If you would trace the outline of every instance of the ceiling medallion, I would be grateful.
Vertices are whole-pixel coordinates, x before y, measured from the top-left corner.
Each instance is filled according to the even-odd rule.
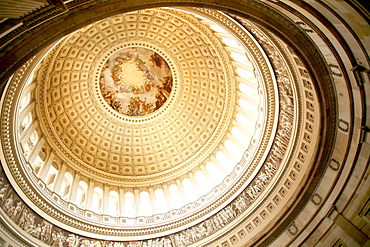
[[[106,103],[113,109],[118,112],[127,116],[144,116],[154,112],[161,108],[170,96],[173,84],[173,78],[171,70],[168,64],[164,58],[156,52],[150,49],[142,47],[127,47],[116,52],[109,57],[101,71],[100,78],[100,91]]]

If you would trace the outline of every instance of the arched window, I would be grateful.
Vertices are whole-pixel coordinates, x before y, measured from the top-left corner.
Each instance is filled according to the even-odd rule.
[[[23,145],[24,155],[26,158],[31,152],[31,147],[30,146],[27,142]]]
[[[157,207],[160,213],[164,213],[168,211],[169,210],[166,197],[164,193],[163,189],[157,189],[156,191],[155,189],[155,194]]]
[[[236,160],[240,160],[242,156],[244,151],[237,146],[230,140],[226,140],[224,145],[225,147],[232,155]]]
[[[222,38],[222,41],[228,46],[239,49],[240,47],[240,46],[236,40],[227,38]]]
[[[213,180],[216,184],[220,184],[223,181],[224,177],[222,173],[212,162],[208,162],[206,165],[206,168],[211,176]]]
[[[55,181],[56,173],[52,173],[52,175],[51,173],[47,180],[46,185],[47,183],[47,187],[49,187],[49,190],[51,188]]]
[[[220,151],[216,153],[216,158],[225,170],[227,173],[231,173],[233,171],[235,164],[233,164],[227,156],[221,151]]]
[[[140,215],[147,216],[152,214],[153,213],[152,210],[150,197],[148,192],[141,192],[140,195]]]
[[[44,162],[38,154],[35,160],[32,165],[33,171],[34,169],[35,174],[39,174],[40,169],[41,169],[44,164]]]
[[[253,71],[248,71],[242,68],[238,67],[236,70],[239,76],[245,79],[250,80],[254,80],[255,78]]]
[[[32,121],[32,114],[30,111],[25,118],[23,120],[21,124],[21,130],[19,131],[23,132],[26,128],[27,130],[27,127],[31,125]]]
[[[70,192],[70,188],[72,183],[73,177],[70,172],[66,172],[63,179],[61,188],[60,193],[61,197],[65,200],[67,200]]]
[[[248,62],[249,62],[249,61],[245,55],[244,54],[234,53],[236,52],[231,52],[230,54],[233,59],[238,62],[244,64]]]
[[[197,191],[189,178],[185,178],[182,182],[184,188],[188,198],[190,199],[188,200],[194,201],[198,199],[199,195],[198,191]]]
[[[213,187],[209,180],[206,178],[202,171],[199,170],[195,172],[194,177],[195,177],[200,188],[198,189],[202,190],[203,193],[208,193]]]
[[[92,210],[97,213],[101,213],[102,208],[102,204],[103,192],[101,188],[100,187],[96,187],[94,188],[93,197],[92,206]]]
[[[109,213],[114,216],[118,215],[119,213],[118,197],[118,193],[115,191],[110,191],[109,194]]]
[[[183,206],[184,202],[180,192],[176,184],[173,184],[169,186],[169,191],[172,199],[173,205],[175,208],[179,208]]]
[[[240,91],[244,94],[249,96],[249,97],[254,99],[254,100],[258,101],[258,97],[257,92],[256,90],[248,86],[243,83],[240,83],[239,86]]]
[[[239,123],[247,128],[249,128],[254,125],[247,117],[240,113],[237,113],[236,116],[237,123],[238,121]]]
[[[135,203],[134,194],[130,192],[126,192],[128,193],[125,193],[125,215],[128,217],[134,217],[136,213],[135,207]]]
[[[86,201],[87,187],[88,187],[86,183],[84,181],[80,181],[78,186],[76,198],[76,202],[77,206],[82,207],[80,208],[85,208],[86,206]]]
[[[57,173],[58,173],[58,169],[56,165],[57,164],[52,164],[49,169],[48,173],[45,180],[46,185],[49,189],[53,189],[52,188],[55,182]]]
[[[35,130],[31,135],[29,141],[30,139],[30,143],[32,147],[35,146],[39,139],[39,137],[37,131]]]
[[[234,126],[233,128],[232,126],[231,132],[234,137],[242,144],[245,146],[247,146],[250,142],[250,137],[248,136],[244,133],[238,128]]]
[[[228,32],[225,30],[225,29],[218,25],[209,25],[210,28],[217,32],[225,34],[226,33]]]
[[[30,102],[31,98],[31,94],[29,93],[27,94],[21,99],[20,103],[20,107],[19,111],[21,112]]]

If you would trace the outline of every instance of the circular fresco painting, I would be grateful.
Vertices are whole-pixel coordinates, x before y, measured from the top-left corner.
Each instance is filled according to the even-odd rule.
[[[161,55],[149,49],[141,47],[129,47],[121,50],[113,54],[106,63],[101,73],[100,80],[100,88],[102,95],[107,103],[115,110],[120,113],[129,116],[143,116],[152,113],[161,108],[169,97],[172,89],[172,73],[167,63]]]

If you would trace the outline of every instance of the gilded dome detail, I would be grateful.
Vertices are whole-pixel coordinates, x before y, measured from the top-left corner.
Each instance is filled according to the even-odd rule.
[[[123,240],[127,238],[140,240],[144,230],[154,234],[161,234],[174,228],[187,229],[170,236],[169,240],[175,243],[180,236],[191,230],[200,232],[204,224],[196,224],[197,219],[208,217],[206,223],[215,224],[211,233],[242,215],[253,213],[247,210],[258,205],[257,200],[264,190],[279,182],[275,176],[277,172],[287,173],[293,169],[300,171],[303,167],[296,168],[285,166],[286,158],[285,154],[293,141],[290,136],[297,123],[294,123],[294,112],[298,111],[293,92],[301,88],[301,84],[294,85],[289,82],[292,78],[284,68],[274,68],[285,75],[284,80],[279,75],[276,83],[271,66],[252,36],[240,32],[233,22],[227,23],[244,47],[253,54],[247,66],[254,66],[255,71],[249,75],[253,80],[239,76],[238,68],[245,68],[230,57],[234,54],[223,51],[225,46],[217,35],[201,38],[193,33],[188,41],[187,49],[181,50],[180,34],[170,43],[171,38],[167,37],[159,42],[153,38],[150,43],[144,34],[136,36],[137,41],[123,39],[133,30],[121,35],[123,44],[115,43],[115,37],[102,38],[102,33],[116,33],[108,30],[115,28],[126,17],[128,26],[139,32],[137,26],[149,16],[166,16],[157,32],[161,33],[168,20],[175,21],[171,25],[189,24],[194,17],[177,10],[165,10],[161,9],[131,13],[107,19],[77,31],[58,43],[42,61],[34,80],[41,85],[36,89],[39,105],[37,112],[41,118],[40,129],[49,137],[46,141],[62,167],[67,170],[73,168],[69,162],[79,165],[73,167],[82,181],[89,181],[100,190],[107,188],[116,193],[123,191],[139,193],[148,191],[178,183],[178,178],[203,169],[207,160],[214,160],[220,150],[232,157],[232,150],[226,150],[224,141],[230,134],[233,126],[242,126],[236,120],[240,111],[251,117],[254,130],[248,147],[226,178],[209,193],[186,205],[168,212],[155,215],[134,217],[107,215],[79,208],[54,193],[44,196],[54,203],[43,203],[44,211],[53,212],[52,208],[56,206],[59,210],[52,216],[55,220],[72,227],[89,229],[90,235],[107,234],[113,239]],[[101,92],[100,81],[103,68],[111,56],[134,47],[146,48],[152,55],[156,52],[167,61],[173,77],[173,94],[167,107],[142,117],[123,116],[107,106]],[[257,82],[255,91],[259,98],[252,115],[238,105],[249,96],[232,91],[243,85],[250,85]],[[209,34],[216,33],[197,19],[192,27]],[[204,11],[203,15],[212,20],[228,18],[221,14]],[[29,166],[36,187],[43,191],[48,191]],[[280,196],[268,195],[269,200],[282,200],[289,188],[285,188]],[[163,161],[172,164],[170,168],[161,167],[161,152],[164,156]],[[145,224],[148,229],[138,231],[133,228]],[[301,152],[294,151],[303,164],[305,162]],[[198,42],[197,49],[190,49],[192,42]],[[170,156],[173,145],[177,148],[174,156]],[[112,221],[120,228],[109,228]],[[30,196],[37,201],[37,195],[32,192]],[[150,156],[156,159],[151,164]],[[177,18],[183,18],[181,22],[176,22]],[[144,159],[143,164],[137,159]]]
[[[89,26],[73,34],[60,44],[58,54],[51,64],[53,68],[50,74],[49,88],[42,88],[42,97],[46,99],[47,105],[42,106],[50,124],[48,128],[60,147],[65,148],[83,163],[106,173],[125,176],[136,175],[140,176],[157,174],[174,169],[181,169],[205,158],[205,151],[215,146],[222,137],[220,130],[226,128],[230,123],[230,105],[233,100],[231,95],[233,84],[227,55],[222,53],[222,45],[219,41],[202,38],[210,37],[211,31],[189,17],[185,18],[181,12],[172,10],[146,10],[114,17],[108,20],[104,20],[93,26]],[[126,116],[106,107],[99,91],[99,81],[106,62],[113,51],[136,45],[153,50],[167,61],[173,76],[173,94],[161,109],[147,116],[135,118]],[[92,71],[97,76],[89,77]]]
[[[164,58],[156,52],[143,47],[138,47],[134,46],[118,51],[109,57],[105,63],[100,75],[99,85],[102,96],[107,104],[116,111],[127,116],[144,116],[153,113],[162,107],[170,96],[173,85],[173,79],[171,70]]]

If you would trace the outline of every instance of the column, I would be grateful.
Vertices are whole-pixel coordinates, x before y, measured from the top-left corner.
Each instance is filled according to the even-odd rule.
[[[61,195],[62,191],[61,192],[61,188],[63,181],[64,177],[67,167],[63,161],[61,168],[58,171],[57,177],[53,187],[53,191],[58,194]]]
[[[190,179],[190,180],[193,185],[195,189],[199,189],[199,185],[196,179],[195,178],[193,173],[191,172],[189,172],[188,175]],[[200,195],[198,191],[198,196]]]
[[[199,166],[202,172],[205,176],[209,182],[214,182],[211,176],[205,166],[203,164]]]
[[[76,173],[75,171],[74,177],[71,188],[71,193],[69,195],[68,201],[72,203],[76,204],[76,198],[79,185],[80,177],[80,173],[78,170]]]
[[[237,162],[234,158],[232,154],[223,146],[221,144],[220,148],[221,150],[229,161],[230,163],[231,164],[226,164],[224,165],[228,166],[227,168],[229,168],[230,172],[232,172],[234,168],[237,163]],[[230,166],[232,167],[228,167]]]
[[[154,192],[154,190],[152,186],[149,186],[148,190],[150,198],[152,209],[153,214],[159,213],[158,212],[158,206],[156,202],[156,198]]]
[[[103,214],[114,215],[116,215],[116,212],[109,212],[109,196],[110,188],[108,184],[106,182],[103,186],[103,190],[102,201],[103,199],[102,212]]]
[[[181,179],[176,178],[178,179],[175,179],[176,184],[180,192],[184,203],[186,204],[190,202],[189,198],[188,198],[185,190],[181,181],[179,180]]]
[[[35,102],[32,102],[29,104],[20,112],[18,120],[20,124],[22,124],[24,119],[25,119],[25,118],[32,110],[35,106]]]
[[[45,140],[42,136],[42,138],[40,138],[38,142],[35,145],[31,151],[31,152],[28,157],[29,157],[28,160],[29,164],[31,164],[32,165],[36,159],[39,153],[40,153],[43,146],[45,142]]]
[[[218,170],[222,171],[221,172],[224,176],[228,175],[227,173],[220,162],[215,158],[217,157],[212,156],[211,159],[212,162]]]
[[[241,150],[243,150],[243,154],[244,152],[245,151],[247,147],[243,146],[243,144],[236,138],[232,135],[230,134],[228,134],[228,137],[231,142]]]
[[[95,184],[93,179],[89,179],[88,189],[87,192],[87,196],[86,209],[91,210],[92,210],[93,197],[94,191],[94,184]]]
[[[332,207],[329,211],[327,217],[330,219],[337,225],[351,238],[361,246],[365,246],[369,239],[368,238],[365,233],[364,233],[359,229],[349,220],[340,212],[338,211],[335,205],[332,205]],[[347,236],[342,236],[345,237]]]
[[[163,185],[162,183],[163,190],[166,198],[167,204],[170,210],[172,210],[174,208],[171,196],[169,191],[168,186],[165,182]]]
[[[243,77],[237,76],[236,77],[237,82],[242,83],[248,86],[253,89],[256,89],[258,85],[257,79],[241,78]]]
[[[134,189],[134,201],[136,213],[137,216],[141,214],[141,207],[139,190],[136,186]]]
[[[125,215],[125,192],[123,187],[121,185],[119,188],[119,205],[120,215]]]
[[[251,112],[246,110],[243,108],[238,104],[236,107],[237,111],[241,114],[247,119],[248,119],[248,122],[250,122],[250,119],[255,120],[253,119],[257,119],[256,118],[255,114]],[[250,132],[249,130],[248,132]]]
[[[22,133],[20,137],[20,141],[22,146],[24,146],[25,142],[26,144],[27,142],[30,138],[30,137],[35,130],[36,130],[37,126],[37,122],[35,121],[33,121],[32,124],[27,127]]]
[[[53,152],[50,152],[50,154],[48,158],[44,164],[39,172],[39,178],[44,181],[45,180],[49,170],[51,166],[55,156]]]
[[[254,106],[258,106],[258,102],[259,103],[257,99],[254,98],[249,95],[246,94],[239,90],[238,89],[238,93],[237,91],[239,97],[242,98],[248,102],[252,105]],[[256,94],[258,93],[256,90]],[[257,108],[258,110],[258,107]]]
[[[251,131],[243,125],[240,123],[235,119],[234,118],[233,123],[246,137],[250,139],[252,135]],[[240,113],[244,115],[242,112]]]

